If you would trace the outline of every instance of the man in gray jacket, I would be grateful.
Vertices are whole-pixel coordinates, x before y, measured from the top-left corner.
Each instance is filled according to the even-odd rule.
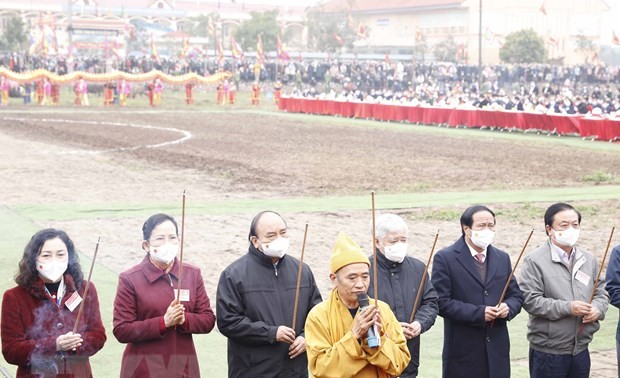
[[[527,336],[530,343],[529,364],[531,378],[553,377],[588,378],[590,370],[590,358],[588,348],[594,334],[600,327],[599,321],[603,319],[609,303],[609,297],[605,290],[602,279],[594,289],[594,284],[598,271],[598,266],[595,256],[574,246],[579,238],[581,214],[569,204],[557,203],[548,208],[544,217],[546,233],[549,237],[548,241],[525,258],[521,273],[520,286],[524,296],[523,308],[529,313],[529,319]],[[594,298],[590,304],[590,298],[594,290]]]

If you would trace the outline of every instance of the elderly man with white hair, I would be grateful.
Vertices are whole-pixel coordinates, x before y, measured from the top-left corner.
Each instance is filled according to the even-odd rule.
[[[425,265],[422,261],[407,255],[408,243],[408,227],[405,221],[398,215],[387,213],[379,216],[376,221],[375,244],[377,251],[377,273],[378,299],[388,303],[403,329],[411,356],[411,362],[399,377],[404,378],[417,377],[419,367],[420,337],[421,333],[428,331],[434,324],[438,311],[437,294],[428,276],[423,286],[418,307],[413,322],[409,322],[425,269]],[[374,293],[373,280],[367,292]],[[375,267],[371,263],[371,278]]]

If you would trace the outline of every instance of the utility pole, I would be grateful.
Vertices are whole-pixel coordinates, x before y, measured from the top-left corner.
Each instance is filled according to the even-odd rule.
[[[72,12],[73,6],[73,0],[68,0],[68,19],[67,17],[68,23],[67,31],[68,37],[68,51],[67,68],[67,72],[69,73],[73,72],[73,46],[72,42],[73,32],[72,18],[73,10]]]
[[[478,55],[478,95],[480,95],[482,90],[482,0],[479,0],[479,22]]]

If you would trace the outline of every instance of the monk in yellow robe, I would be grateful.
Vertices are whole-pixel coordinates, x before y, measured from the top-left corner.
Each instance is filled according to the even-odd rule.
[[[341,233],[337,242],[332,251],[330,279],[335,286],[329,298],[313,308],[307,318],[305,326],[306,346],[310,372],[314,378],[386,378],[390,376],[398,376],[407,366],[410,360],[410,355],[401,326],[388,305],[380,300],[376,307],[374,299],[370,299],[370,305],[360,307],[358,299],[365,295],[370,283],[369,260],[358,245],[347,234]],[[369,329],[379,340],[379,345],[374,347],[370,346],[367,338]]]

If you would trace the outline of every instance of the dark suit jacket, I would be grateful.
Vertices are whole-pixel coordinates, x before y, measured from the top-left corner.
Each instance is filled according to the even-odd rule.
[[[423,262],[410,256],[406,256],[402,263],[395,263],[387,259],[384,254],[377,250],[377,263],[379,267],[377,271],[378,281],[378,298],[388,304],[399,322],[409,322],[419,287],[426,267]],[[433,325],[438,314],[437,295],[428,276],[422,288],[422,294],[419,300],[419,306],[413,319],[421,324],[422,332],[428,331]],[[410,363],[405,370],[401,373],[400,378],[406,378],[417,377],[420,363],[420,336],[407,341],[407,345],[411,355]],[[372,279],[367,292],[374,296],[374,287]],[[370,277],[373,277],[374,262],[371,257]]]
[[[510,309],[508,319],[497,319],[492,325],[484,322],[485,306],[497,306],[505,285],[511,272],[511,263],[508,254],[490,245],[487,250],[487,277],[483,283],[475,264],[475,260],[470,253],[463,236],[452,245],[440,251],[435,255],[432,273],[432,283],[438,294],[439,314],[444,320],[443,377],[447,378],[470,377],[482,378],[489,377],[505,378],[510,376],[510,346],[507,321],[515,317],[521,310],[523,297],[515,278],[512,278],[504,300]]]
[[[606,285],[606,289],[610,297],[611,304],[616,307],[620,308],[620,244],[613,249],[606,272],[606,278],[605,276]],[[619,320],[616,334],[616,338],[617,342],[620,342],[620,320]]]

